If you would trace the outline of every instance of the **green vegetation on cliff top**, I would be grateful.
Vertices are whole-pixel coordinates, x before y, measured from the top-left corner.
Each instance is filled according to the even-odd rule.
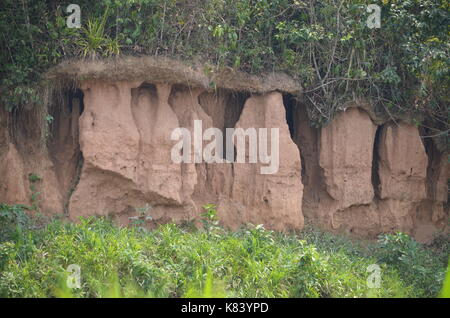
[[[270,71],[284,71],[300,81],[305,90],[304,100],[314,123],[319,124],[328,121],[343,103],[358,96],[368,98],[377,110],[393,115],[404,112],[414,115],[420,120],[425,116],[432,135],[448,130],[450,67],[449,47],[450,3],[446,0],[267,0],[123,0],[75,1],[81,8],[81,29],[66,27],[67,14],[65,10],[70,2],[54,0],[3,0],[0,9],[0,63],[2,67],[0,71],[1,104],[8,109],[41,103],[36,85],[49,67],[67,58],[100,58],[121,55],[139,55],[143,54],[171,56],[188,62],[199,61],[214,67],[227,66],[254,74]],[[381,6],[381,29],[367,28],[367,5],[372,3]]]

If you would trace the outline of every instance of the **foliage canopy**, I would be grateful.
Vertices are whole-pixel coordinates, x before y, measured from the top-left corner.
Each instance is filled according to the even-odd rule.
[[[146,54],[171,56],[188,61],[200,60],[213,66],[228,66],[255,74],[265,71],[282,71],[288,73],[301,82],[305,89],[305,98],[311,117],[316,124],[327,122],[344,102],[359,96],[368,97],[375,108],[393,115],[400,113],[420,114],[419,118],[432,118],[432,133],[448,132],[450,67],[449,47],[450,3],[445,0],[267,0],[104,0],[96,1],[80,0],[82,29],[70,29],[66,27],[66,2],[55,0],[20,1],[20,5],[14,0],[4,0],[0,9],[1,81],[1,101],[7,109],[39,102],[35,85],[49,66],[70,57],[99,58],[108,56]],[[381,29],[369,29],[366,24],[368,14],[365,9],[370,2],[381,6]]]

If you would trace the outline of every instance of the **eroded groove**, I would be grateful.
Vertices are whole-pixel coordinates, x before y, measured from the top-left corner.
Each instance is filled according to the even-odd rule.
[[[283,102],[286,114],[286,119],[289,129],[290,135],[292,140],[294,140],[295,133],[294,118],[294,109],[296,105],[296,102],[291,94],[283,94]]]
[[[306,162],[309,158],[306,158],[304,154],[305,149],[300,146],[300,131],[303,127],[304,123],[301,123],[299,116],[307,116],[305,112],[302,111],[304,107],[301,105],[299,105],[294,96],[290,94],[283,94],[283,103],[285,108],[286,116],[286,121],[288,125],[291,138],[297,146],[299,150],[300,154],[301,164],[301,175],[302,181],[305,186],[305,180],[307,183],[307,174],[306,170],[308,169]]]
[[[214,127],[218,128],[222,131],[223,137],[223,152],[222,156],[225,160],[227,150],[226,129],[235,127],[242,113],[246,100],[251,96],[247,93],[241,92],[236,92],[220,89],[214,92],[205,92],[199,95],[199,104],[208,116],[212,118]],[[235,157],[236,155],[236,151],[234,151]]]
[[[67,215],[69,212],[69,205],[71,197],[77,186],[80,180],[84,159],[80,148],[79,139],[79,117],[83,114],[84,108],[84,93],[78,89],[77,90],[69,92],[68,97],[68,101],[69,119],[63,122],[61,117],[58,119],[57,126],[69,124],[71,126],[66,128],[67,132],[72,140],[72,152],[70,160],[72,161],[72,171],[65,171],[64,166],[61,165],[61,162],[67,161],[67,155],[58,153],[62,146],[60,145],[66,141],[55,139],[56,143],[52,145],[52,156],[57,168],[56,171],[59,182],[63,188],[64,201],[63,202],[64,213]],[[70,183],[66,185],[65,183],[63,174],[67,172],[72,174],[69,181]],[[61,127],[57,127],[57,131],[61,131]]]
[[[372,185],[374,192],[374,194],[376,198],[380,198],[380,187],[379,166],[379,162],[380,160],[379,151],[381,134],[384,126],[382,125],[383,126],[378,126],[375,135],[373,150],[372,168],[371,179]]]
[[[444,166],[447,160],[445,152],[441,151],[436,143],[436,139],[430,137],[426,137],[422,139],[428,160],[426,175],[426,185],[427,199],[433,201],[439,201],[446,200],[448,205],[450,202],[450,192],[447,191],[448,195],[447,198],[443,198],[442,195],[438,195],[439,189],[439,180],[444,168]],[[432,135],[432,131],[427,128],[422,128],[422,135],[427,136]]]
[[[82,171],[83,167],[84,159],[81,151],[80,151],[77,164],[74,179],[73,177],[72,183],[67,193],[64,204],[64,214],[68,215],[69,213],[69,206],[72,195],[75,191],[76,188],[80,181]]]

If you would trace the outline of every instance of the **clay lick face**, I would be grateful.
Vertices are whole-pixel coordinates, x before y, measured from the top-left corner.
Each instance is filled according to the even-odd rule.
[[[250,127],[246,129],[242,128],[225,128],[225,142],[223,142],[223,133],[221,129],[213,127],[203,130],[202,120],[194,120],[193,127],[194,127],[193,134],[188,129],[183,127],[174,129],[171,134],[171,140],[178,141],[172,148],[171,153],[171,158],[174,163],[203,163],[201,162],[223,164],[238,163],[261,164],[260,169],[260,174],[273,174],[278,172],[279,166],[279,128],[260,128]],[[225,158],[223,158],[224,147],[226,142],[226,151]],[[210,141],[204,148],[203,141]],[[269,151],[269,142],[270,144],[270,154]],[[270,139],[268,134],[270,130]],[[235,155],[235,147],[236,149],[236,158]]]

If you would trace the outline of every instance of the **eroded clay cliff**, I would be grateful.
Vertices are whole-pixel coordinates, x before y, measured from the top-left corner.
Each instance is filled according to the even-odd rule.
[[[275,230],[302,229],[305,218],[327,230],[350,233],[363,237],[373,237],[382,232],[403,231],[427,242],[435,232],[445,231],[448,218],[447,189],[448,171],[447,152],[435,146],[433,139],[424,140],[416,126],[401,120],[377,120],[365,104],[356,104],[338,113],[330,123],[320,128],[312,128],[305,106],[293,99],[293,94],[301,95],[294,83],[282,75],[272,75],[260,78],[226,72],[207,79],[202,72],[192,68],[180,69],[177,65],[152,63],[134,72],[123,72],[120,68],[129,69],[130,65],[117,65],[108,73],[108,65],[80,68],[78,64],[54,71],[53,76],[78,76],[77,88],[66,90],[64,99],[49,108],[54,120],[46,144],[42,145],[33,135],[32,125],[14,123],[6,112],[0,113],[0,202],[36,205],[42,212],[52,214],[63,213],[75,222],[80,216],[109,215],[124,225],[145,210],[151,217],[151,225],[173,221],[197,221],[204,204],[215,204],[222,224],[233,229],[247,223],[260,224]],[[201,120],[203,130],[217,126],[224,134],[227,128],[279,128],[279,166],[274,174],[261,174],[262,162],[249,163],[249,152],[245,153],[246,163],[226,162],[227,148],[236,150],[236,139],[230,145],[223,134],[224,148],[213,154],[224,162],[174,162],[171,156],[175,142],[171,134],[178,128],[184,128],[193,135],[195,120]],[[208,141],[199,140],[203,147],[207,147]],[[248,150],[250,137],[244,142]]]
[[[300,107],[294,113],[295,132],[294,139],[304,155],[309,157],[303,171],[305,188],[303,207],[304,214],[315,223],[333,231],[350,233],[362,237],[373,237],[382,232],[402,231],[414,236],[422,241],[429,241],[435,233],[445,229],[448,216],[448,208],[446,202],[447,185],[442,182],[442,174],[448,178],[447,165],[444,161],[445,153],[437,151],[435,155],[438,159],[433,160],[433,171],[429,172],[431,163],[417,126],[400,121],[386,123],[376,126],[364,108],[353,107],[339,113],[329,125],[316,129],[310,127],[304,110]]]
[[[174,143],[170,136],[176,128],[183,127],[193,133],[195,120],[202,120],[203,129],[217,126],[223,129],[225,125],[226,100],[233,100],[225,92],[209,95],[205,89],[179,85],[121,82],[108,82],[88,81],[81,85],[84,95],[84,111],[80,118],[80,148],[84,159],[80,179],[70,199],[68,212],[71,219],[93,214],[104,215],[116,215],[124,223],[136,214],[136,208],[152,205],[151,215],[154,220],[173,220],[178,221],[196,219],[202,211],[202,206],[212,202],[219,206],[219,215],[224,225],[235,228],[248,222],[256,224],[264,223],[267,227],[277,229],[293,228],[300,229],[303,225],[301,206],[302,184],[300,174],[300,159],[299,150],[291,140],[285,117],[281,93],[275,92],[249,97],[238,111],[236,127],[280,128],[280,146],[283,151],[278,172],[269,176],[259,174],[259,165],[240,163],[174,163],[170,156]],[[208,104],[208,114],[200,103]]]

